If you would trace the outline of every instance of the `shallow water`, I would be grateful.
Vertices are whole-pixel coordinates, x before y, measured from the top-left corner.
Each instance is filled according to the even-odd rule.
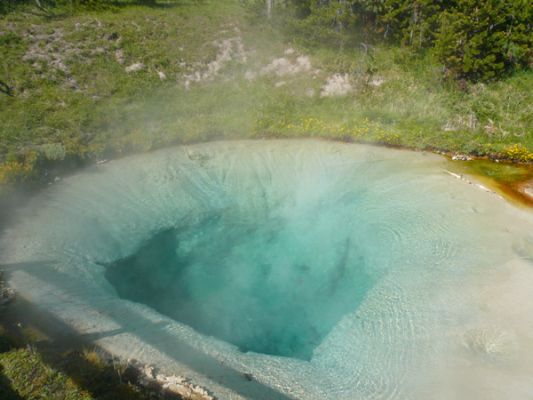
[[[51,187],[18,214],[18,222],[0,239],[1,263],[10,267],[12,284],[21,295],[116,354],[156,364],[168,372],[187,375],[212,389],[220,398],[379,399],[523,399],[533,397],[533,295],[533,217],[530,213],[514,208],[497,196],[447,174],[447,161],[434,155],[347,144],[307,140],[291,141],[224,142],[181,147],[128,158],[93,168]],[[253,374],[253,383],[241,377],[245,373]]]

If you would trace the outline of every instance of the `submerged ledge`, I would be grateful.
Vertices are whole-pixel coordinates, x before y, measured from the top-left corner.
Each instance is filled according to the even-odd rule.
[[[506,199],[515,204],[529,208],[533,207],[533,165],[529,164],[514,164],[506,162],[497,162],[483,158],[477,159],[451,161],[450,168],[454,172],[471,176],[476,180],[480,181],[488,186],[500,194]]]
[[[51,186],[16,214],[14,223],[0,238],[0,264],[9,272],[11,284],[24,299],[50,313],[62,323],[115,355],[159,366],[168,375],[182,375],[211,390],[218,398],[284,399],[293,398],[318,399],[424,398],[447,399],[452,386],[454,398],[498,397],[524,398],[522,390],[531,391],[533,365],[531,297],[533,246],[533,216],[444,173],[450,164],[440,156],[361,145],[309,140],[225,142],[183,146],[125,158],[93,167]],[[352,235],[366,262],[362,264],[374,278],[361,303],[342,317],[317,347],[309,361],[239,351],[238,347],[202,334],[139,303],[121,299],[106,279],[101,262],[112,262],[131,255],[152,235],[207,207],[230,211],[227,218],[246,218],[282,205],[285,219],[310,209],[313,218],[296,219],[311,233],[322,215],[332,219],[331,230],[325,230],[324,239]],[[309,251],[321,250],[320,241],[305,239]],[[253,374],[253,383],[244,377]],[[335,194],[333,203],[327,193]],[[317,265],[326,265],[327,257]]]

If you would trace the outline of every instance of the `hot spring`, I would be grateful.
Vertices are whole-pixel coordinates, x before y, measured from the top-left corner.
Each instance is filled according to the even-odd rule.
[[[185,375],[223,399],[471,399],[532,398],[533,386],[533,214],[510,205],[493,192],[448,173],[449,161],[434,155],[360,145],[308,140],[218,142],[178,147],[122,159],[90,168],[51,186],[16,213],[15,222],[0,238],[0,263],[18,294],[62,325],[117,355],[155,365],[167,374]]]

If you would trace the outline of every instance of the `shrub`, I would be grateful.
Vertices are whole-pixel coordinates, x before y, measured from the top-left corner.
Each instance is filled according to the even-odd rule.
[[[505,148],[502,154],[503,158],[509,159],[515,161],[524,162],[528,162],[533,161],[533,153],[530,153],[526,147],[520,144],[514,144]]]
[[[349,45],[359,46],[360,42],[387,41],[417,49],[429,49],[444,66],[448,77],[476,81],[487,81],[501,77],[513,71],[531,67],[533,63],[533,34],[532,30],[533,10],[528,0],[501,1],[497,0],[346,0],[342,1],[324,0],[276,1],[278,22],[282,22],[292,35],[297,34],[306,44]],[[265,0],[246,0],[254,5],[256,10],[262,10]]]
[[[500,77],[513,70],[525,67],[531,62],[533,41],[530,22],[532,16],[531,7],[521,0],[510,2],[486,0],[482,1],[466,0],[458,0],[454,6],[440,14],[439,21],[439,29],[436,36],[434,52],[437,57],[445,66],[449,75],[458,78],[465,78],[476,81],[485,81]]]

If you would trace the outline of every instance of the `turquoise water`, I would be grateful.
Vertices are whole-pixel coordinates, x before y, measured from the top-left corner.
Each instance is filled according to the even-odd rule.
[[[365,186],[371,165],[361,165],[355,160],[333,158],[327,166],[311,161],[303,167],[287,159],[275,176],[268,162],[250,171],[246,164],[218,167],[210,154],[190,155],[196,167],[187,172],[193,178],[182,187],[187,191],[192,190],[194,212],[180,218],[170,227],[162,227],[152,236],[142,241],[130,255],[106,265],[106,277],[122,298],[145,304],[160,312],[201,332],[236,345],[241,350],[311,360],[314,350],[343,316],[355,310],[378,278],[386,272],[394,246],[389,242],[395,240],[393,230],[386,234],[388,222],[379,223],[368,210],[382,196]],[[408,214],[398,220],[406,229],[409,225]],[[232,176],[221,175],[230,167]]]
[[[365,252],[357,246],[357,237],[348,229],[339,229],[349,213],[346,207],[356,207],[351,201],[309,209],[291,218],[283,217],[274,209],[251,220],[234,221],[230,210],[206,216],[197,221],[158,233],[143,244],[135,254],[108,266],[106,276],[122,297],[145,304],[174,319],[185,323],[201,332],[237,345],[241,350],[306,359],[311,359],[313,350],[343,315],[354,310],[374,281],[365,262]],[[330,206],[338,212],[326,212]]]
[[[169,375],[182,375],[209,388],[219,399],[392,400],[533,399],[533,262],[533,215],[508,204],[486,189],[447,172],[448,161],[435,155],[348,144],[308,140],[278,140],[211,143],[173,148],[101,164],[50,186],[13,217],[17,222],[0,237],[0,266],[7,269],[18,296],[38,306],[57,319],[57,326],[66,326],[115,355],[154,365]]]

